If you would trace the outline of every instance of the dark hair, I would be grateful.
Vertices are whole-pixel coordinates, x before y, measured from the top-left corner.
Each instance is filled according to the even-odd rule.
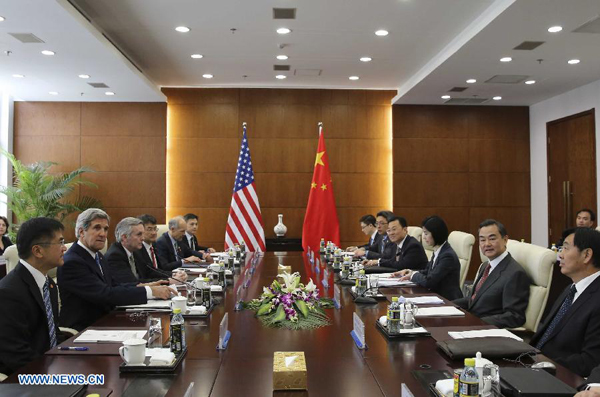
[[[586,208],[582,208],[584,209],[580,209],[576,214],[576,218],[580,213],[584,212],[588,212],[590,214],[590,218],[592,222],[595,222],[596,220],[596,216],[592,209]]]
[[[390,223],[394,221],[398,221],[403,228],[406,228],[408,225],[406,219],[403,217],[395,216],[391,218],[393,219],[388,220],[388,223]]]
[[[149,214],[143,214],[136,217],[142,221],[143,225],[152,224],[156,225],[157,223],[157,219],[153,216]]]
[[[442,218],[436,215],[434,215],[424,219],[422,223],[422,227],[428,230],[432,236],[434,241],[434,245],[440,245],[447,241],[449,233],[448,228],[446,224]]]
[[[8,232],[10,225],[10,224],[7,218],[3,216],[0,216],[0,220],[3,220],[5,222],[6,226],[6,232],[4,233],[8,233]]]
[[[369,214],[370,215],[365,215],[360,218],[360,222],[364,223],[366,225],[370,225],[375,226],[376,220],[374,216]]]
[[[197,215],[192,213],[187,213],[189,214],[185,214],[183,217],[186,223],[187,222],[190,220],[194,219],[198,220],[198,216]]]
[[[379,211],[376,215],[378,217],[385,217],[389,224],[395,217],[395,215],[393,212],[384,210],[383,211]]]
[[[600,232],[591,228],[582,227],[578,228],[572,228],[565,232],[565,236],[569,236],[570,234],[574,234],[574,239],[573,244],[581,251],[588,248],[592,250],[592,262],[595,268],[600,268],[600,264],[597,258],[600,256]]]
[[[62,223],[54,219],[45,217],[37,217],[24,222],[19,228],[17,236],[17,248],[19,257],[26,260],[31,256],[32,247],[54,237],[55,233],[58,231],[64,231],[64,227]]]
[[[500,233],[501,237],[503,237],[507,236],[507,231],[504,225],[500,222],[493,219],[485,219],[487,220],[482,221],[479,226],[479,230],[485,227],[489,226],[496,225]]]

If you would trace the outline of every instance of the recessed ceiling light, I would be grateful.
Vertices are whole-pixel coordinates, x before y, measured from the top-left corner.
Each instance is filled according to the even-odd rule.
[[[536,83],[536,81],[534,80],[528,80],[524,82],[526,83],[524,84],[531,85]]]
[[[467,82],[465,83],[471,84],[476,83],[477,80],[475,79],[469,79],[465,81]]]
[[[552,33],[556,33],[561,31],[563,30],[562,26],[553,26],[549,28],[548,27],[548,32]]]
[[[504,57],[499,60],[502,62],[511,62],[512,60],[512,58],[510,57]]]
[[[449,95],[444,95],[440,97],[442,98],[440,99],[449,99],[452,97]]]
[[[349,80],[354,80],[352,81],[359,80],[359,76],[351,76],[350,75]]]
[[[214,77],[212,74],[203,74],[203,76],[202,77],[206,79],[210,79]]]
[[[114,96],[115,94],[114,92],[108,91],[104,93],[106,94],[104,95],[110,96]]]
[[[191,29],[185,26],[179,26],[174,29],[178,32],[185,33],[186,33],[190,31]]]
[[[50,91],[49,94],[52,95],[58,95],[59,93],[55,91]]]
[[[21,74],[13,74],[12,77],[19,78],[24,78],[25,76]]]
[[[580,60],[578,59],[572,59],[568,61],[569,62],[567,63],[572,65],[580,63]]]
[[[279,28],[275,31],[279,34],[283,34],[281,35],[288,34],[292,31],[288,28]]]
[[[378,36],[382,36],[380,37],[386,36],[390,33],[386,30],[381,29],[383,30],[378,30],[374,33]]]
[[[191,58],[195,59],[199,59],[203,58],[203,55],[199,54],[193,54],[192,53]]]
[[[0,17],[0,22],[5,21],[5,18],[1,16]]]
[[[55,55],[55,52],[50,50],[44,50],[40,52],[44,55],[50,56]]]
[[[361,56],[360,61],[364,62],[368,62],[372,61],[372,58],[370,57],[362,57]]]
[[[279,60],[287,60],[289,57],[286,55],[277,55],[276,59],[277,58]]]
[[[276,75],[275,77],[278,79],[283,80],[281,79],[286,79],[287,76],[283,75]]]
[[[495,96],[494,95],[493,100],[498,101],[502,99],[502,97],[500,96]]]
[[[90,77],[90,75],[85,74],[81,74],[77,76],[80,78],[85,79],[91,78]]]

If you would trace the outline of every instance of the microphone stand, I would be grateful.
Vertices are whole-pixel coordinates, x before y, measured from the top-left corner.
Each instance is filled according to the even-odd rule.
[[[376,298],[368,297],[367,298],[366,293],[371,290],[376,290],[380,287],[368,287],[364,292],[354,298],[354,303],[372,304],[376,304],[377,302]]]

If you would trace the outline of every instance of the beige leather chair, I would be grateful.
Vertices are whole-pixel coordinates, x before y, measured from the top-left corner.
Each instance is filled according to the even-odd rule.
[[[158,232],[158,237],[162,236],[162,234],[163,234],[169,230],[168,225],[169,224],[161,224],[157,225],[158,229],[157,234]]]
[[[416,239],[420,242],[422,241],[422,229],[421,227],[413,226],[407,226],[408,234]]]
[[[522,266],[532,280],[530,291],[529,303],[526,312],[526,323],[521,327],[515,329],[518,330],[523,330],[535,332],[540,322],[547,303],[549,293],[552,279],[553,270],[553,266],[556,260],[556,253],[547,248],[514,240],[509,239],[507,248],[512,257]]]
[[[471,234],[459,231],[454,231],[449,234],[448,242],[458,256],[461,268],[460,273],[460,288],[462,289],[467,275],[471,260],[472,254],[472,248],[476,238]]]

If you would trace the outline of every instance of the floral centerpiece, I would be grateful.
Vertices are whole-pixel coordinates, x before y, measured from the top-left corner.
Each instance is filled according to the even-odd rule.
[[[245,303],[243,307],[255,311],[257,316],[266,327],[285,328],[295,330],[316,328],[329,325],[330,321],[323,309],[333,307],[333,300],[320,297],[318,289],[311,279],[306,286],[300,282],[300,276],[298,272],[291,274],[285,273],[279,276],[283,278],[283,285],[276,280],[268,287],[263,287],[263,292],[260,297]]]

